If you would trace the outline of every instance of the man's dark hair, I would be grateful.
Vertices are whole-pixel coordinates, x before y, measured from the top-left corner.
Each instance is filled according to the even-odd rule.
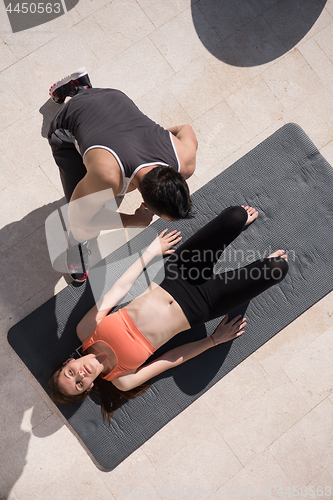
[[[182,175],[173,168],[169,166],[158,166],[149,171],[144,177],[140,183],[140,190],[147,207],[159,216],[167,216],[174,220],[189,218],[191,217],[191,200],[188,186]]]

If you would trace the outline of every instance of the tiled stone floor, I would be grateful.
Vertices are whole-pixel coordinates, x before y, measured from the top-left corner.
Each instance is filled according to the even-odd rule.
[[[247,152],[285,123],[292,121],[300,124],[333,166],[333,0],[232,0],[80,0],[76,7],[63,16],[39,27],[12,34],[4,6],[0,3],[0,263],[0,498],[14,500],[108,500],[128,498],[260,498],[267,497],[291,499],[303,485],[302,498],[329,498],[329,487],[333,488],[333,294],[328,295],[251,356],[133,454],[112,472],[100,471],[57,410],[7,343],[6,336],[9,328],[65,286],[67,278],[51,268],[45,241],[44,222],[47,216],[63,203],[62,189],[45,135],[49,119],[58,107],[48,100],[48,85],[79,67],[87,66],[94,86],[120,88],[132,97],[142,110],[165,127],[188,122],[195,128],[199,142],[197,169],[189,184],[194,191]],[[129,195],[128,208],[135,207],[137,196]]]

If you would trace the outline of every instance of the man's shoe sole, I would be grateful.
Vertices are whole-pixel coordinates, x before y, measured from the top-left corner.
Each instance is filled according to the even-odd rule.
[[[50,97],[54,100],[54,102],[61,104],[66,100],[64,99],[60,99],[59,97],[58,101],[55,101],[52,96],[52,92],[56,91],[57,89],[73,80],[75,80],[84,76],[88,74],[88,73],[85,67],[83,67],[78,70],[70,75],[67,76],[55,83],[50,87],[49,92]]]

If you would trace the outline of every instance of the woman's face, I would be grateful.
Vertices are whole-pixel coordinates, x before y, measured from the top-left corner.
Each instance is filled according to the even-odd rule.
[[[77,395],[90,390],[94,386],[93,382],[97,376],[101,373],[104,367],[98,360],[94,354],[89,354],[77,359],[72,358],[66,361],[63,368],[59,374],[58,383],[60,391],[68,395]]]

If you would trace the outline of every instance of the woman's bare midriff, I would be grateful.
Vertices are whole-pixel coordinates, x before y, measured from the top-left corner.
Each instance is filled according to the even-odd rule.
[[[140,331],[154,347],[158,348],[164,344],[178,333],[182,331],[190,328],[190,324],[181,308],[171,295],[159,286],[153,283],[153,290],[143,294],[126,306],[127,313]]]

